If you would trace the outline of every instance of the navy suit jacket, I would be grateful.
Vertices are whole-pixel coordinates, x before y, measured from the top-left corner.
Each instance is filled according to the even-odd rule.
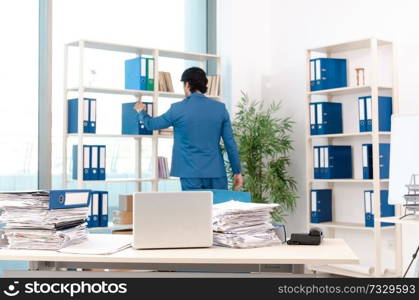
[[[167,128],[173,125],[174,131],[174,142],[172,156],[171,176],[186,178],[214,178],[226,176],[226,171],[220,145],[220,141],[222,137],[234,175],[240,173],[240,161],[237,146],[233,134],[229,114],[224,103],[207,97],[199,93],[192,93],[190,96],[179,102],[172,104],[169,110],[159,117],[153,118],[143,111],[139,112],[139,120],[144,122],[145,127],[149,130],[157,130]]]

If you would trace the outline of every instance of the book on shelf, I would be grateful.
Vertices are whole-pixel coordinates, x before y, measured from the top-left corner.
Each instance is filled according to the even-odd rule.
[[[168,161],[166,157],[163,157],[159,156],[158,159],[158,178],[161,179],[167,179],[169,176],[169,170]]]
[[[211,75],[213,76],[208,76],[208,83],[207,88],[208,86],[207,95],[210,96],[219,96],[220,89],[219,87],[220,83],[220,79],[219,75]]]
[[[158,82],[160,92],[170,92],[174,93],[174,90],[171,76],[170,72],[165,72],[161,71],[160,73],[159,71],[159,84]]]

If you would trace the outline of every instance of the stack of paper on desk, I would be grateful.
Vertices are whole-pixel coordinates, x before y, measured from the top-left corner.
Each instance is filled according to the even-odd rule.
[[[56,250],[83,241],[87,235],[86,224],[82,224],[77,226],[66,229],[60,230],[24,229],[6,229],[5,234],[8,240],[9,248],[18,249],[29,249]]]
[[[213,205],[213,220],[214,244],[222,246],[237,248],[247,248],[268,246],[279,241],[273,229],[271,214],[272,211],[278,204],[245,203],[233,200],[226,202]]]
[[[85,223],[88,212],[88,204],[90,196],[90,192],[85,190],[76,190],[70,196],[70,191],[55,191],[54,196],[60,195],[61,203],[52,203],[52,192],[46,191],[16,192],[8,192],[0,193],[0,222],[4,224],[4,234],[7,239],[7,247],[14,249],[36,249],[55,250],[76,243],[83,241],[87,235],[87,231]],[[66,203],[72,203],[70,208],[65,208]],[[51,209],[51,206],[61,206],[61,208]]]

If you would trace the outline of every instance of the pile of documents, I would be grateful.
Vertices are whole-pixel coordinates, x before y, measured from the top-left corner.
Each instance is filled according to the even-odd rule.
[[[13,249],[35,249],[56,250],[69,245],[83,241],[87,236],[87,231],[85,222],[88,214],[88,206],[89,193],[76,195],[85,197],[87,202],[85,206],[70,208],[50,209],[51,194],[47,191],[33,191],[31,192],[8,192],[0,193],[0,222],[4,224],[4,234],[7,239],[7,247]]]
[[[232,200],[213,205],[213,220],[214,242],[215,245],[237,248],[251,248],[268,246],[280,242],[275,232],[272,222],[271,212],[279,204],[270,204],[248,203]]]

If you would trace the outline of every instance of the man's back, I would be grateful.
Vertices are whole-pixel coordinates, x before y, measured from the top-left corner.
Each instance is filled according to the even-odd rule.
[[[148,130],[156,130],[174,126],[174,140],[172,160],[171,176],[186,178],[218,178],[226,176],[225,167],[220,145],[220,139],[222,138],[229,158],[233,173],[240,174],[240,163],[237,146],[234,140],[230,119],[225,106],[222,102],[211,99],[200,93],[193,93],[188,97],[180,102],[172,104],[169,110],[164,114],[156,118],[152,118],[144,112],[139,112],[139,117]]]
[[[173,121],[174,133],[173,163],[171,173],[172,176],[186,177],[190,178],[197,177],[204,177],[208,178],[225,176],[225,170],[224,163],[220,147],[220,142],[223,132],[223,126],[226,119],[226,109],[224,104],[198,93],[194,93],[182,101],[172,105],[171,112]]]

